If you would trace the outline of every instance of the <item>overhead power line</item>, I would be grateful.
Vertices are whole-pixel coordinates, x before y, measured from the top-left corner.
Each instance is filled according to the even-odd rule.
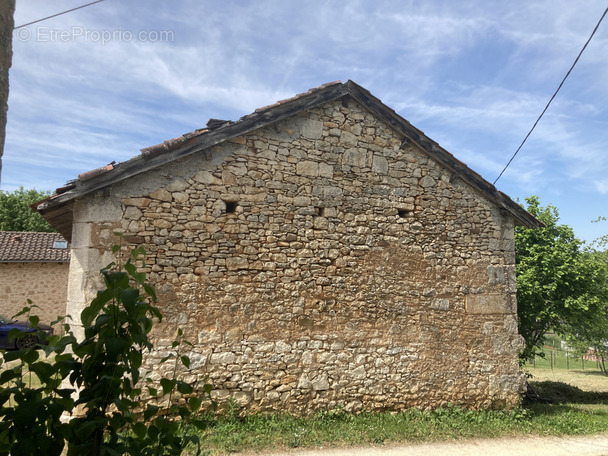
[[[90,6],[94,4],[101,2],[105,0],[98,0],[93,2],[61,12],[56,14],[39,19],[16,27],[14,27],[14,30],[34,24],[42,21],[62,15],[70,12]]]
[[[607,13],[608,13],[608,9],[607,7],[590,36],[579,53],[574,62],[559,85],[557,89],[539,116],[526,136],[502,171],[493,183],[494,186],[498,180],[499,180],[521,149],[549,107],[551,103],[558,93],[579,60],[582,54],[593,37]]]

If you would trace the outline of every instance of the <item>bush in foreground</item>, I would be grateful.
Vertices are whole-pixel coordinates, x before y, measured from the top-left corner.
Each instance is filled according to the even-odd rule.
[[[148,336],[155,320],[161,321],[162,315],[157,307],[154,289],[146,282],[145,274],[137,271],[136,264],[143,261],[144,250],[133,249],[124,265],[112,263],[101,271],[106,286],[82,312],[81,319],[85,334],[83,340],[77,341],[67,323],[64,336],[52,336],[47,346],[43,347],[45,358],[34,348],[2,353],[0,380],[0,455],[60,455],[67,448],[67,455],[152,455],[181,454],[185,447],[193,444],[200,454],[200,440],[195,433],[182,433],[181,426],[186,422],[199,429],[207,424],[196,418],[204,400],[196,395],[177,404],[175,396],[187,397],[193,393],[193,386],[174,378],[162,378],[158,385],[152,385],[150,379],[142,378],[140,372],[143,356],[154,348]],[[178,354],[172,361],[189,367],[189,358]],[[36,316],[28,319],[35,328],[39,324]],[[173,349],[179,350],[182,340],[173,342]],[[151,398],[145,405],[141,404],[142,395]],[[208,398],[211,387],[206,384],[203,389]],[[113,253],[119,252],[120,246],[114,246]],[[61,419],[73,414],[74,419]],[[28,307],[22,313],[30,313]]]

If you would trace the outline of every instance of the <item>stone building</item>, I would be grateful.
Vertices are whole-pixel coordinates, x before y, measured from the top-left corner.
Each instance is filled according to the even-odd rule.
[[[27,300],[31,300],[34,305],[39,306],[31,312],[39,317],[42,323],[49,324],[60,316],[65,315],[70,254],[67,243],[59,233],[31,232],[20,232],[0,231],[0,313],[9,318],[15,315],[28,305]]]
[[[232,398],[251,411],[279,409],[298,413],[341,407],[349,411],[441,406],[449,402],[471,407],[517,405],[524,382],[516,360],[522,339],[517,333],[514,225],[538,227],[539,221],[353,81],[331,83],[255,111],[237,121],[209,120],[207,127],[143,150],[129,161],[86,172],[37,208],[73,245],[67,312],[75,316],[100,285],[99,268],[111,261],[110,248],[117,230],[148,252],[149,276],[156,288],[165,318],[155,331],[159,358],[179,327],[193,344],[191,380],[209,379],[219,400]]]

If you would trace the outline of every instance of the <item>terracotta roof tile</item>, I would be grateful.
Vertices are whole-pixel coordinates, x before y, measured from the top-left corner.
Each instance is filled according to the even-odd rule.
[[[179,148],[194,144],[197,138],[210,132],[238,123],[233,121],[211,118],[207,123],[207,128],[202,128],[165,141],[155,145],[140,149],[141,157],[148,160]],[[280,100],[272,104],[256,109],[253,113],[260,113],[283,104],[297,100],[302,97],[321,91],[331,86],[342,84],[340,80],[323,84],[318,87],[312,88],[307,91],[286,99]],[[106,173],[115,169],[114,162],[105,166],[79,174],[78,179],[82,182],[86,181]],[[73,186],[66,186],[56,190],[56,194],[60,194],[73,188]]]
[[[169,152],[179,147],[193,143],[196,138],[210,131],[207,127],[203,129],[198,129],[193,132],[190,132],[178,137],[167,140],[162,143],[145,148],[140,149],[142,157],[149,159],[166,152]]]
[[[58,248],[54,247],[55,241],[68,242],[58,233],[34,232],[22,232],[0,231],[0,262],[70,262],[70,248]]]
[[[111,171],[114,167],[113,168],[113,163],[112,163],[105,166],[79,174],[78,177],[80,181],[85,181],[104,173]]]

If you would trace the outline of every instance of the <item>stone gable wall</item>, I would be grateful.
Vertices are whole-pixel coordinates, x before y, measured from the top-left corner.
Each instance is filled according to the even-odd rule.
[[[27,298],[40,308],[32,310],[32,315],[39,315],[41,323],[49,324],[60,316],[66,315],[66,294],[68,279],[68,263],[0,263],[0,298],[1,308],[0,313],[9,318],[22,310],[27,305]],[[21,316],[19,320],[25,320],[27,316]],[[55,325],[56,332],[62,329]]]
[[[154,367],[180,327],[193,344],[192,369],[185,379],[212,382],[217,400],[232,398],[251,411],[279,409],[299,413],[338,407],[348,410],[438,407],[450,402],[472,407],[518,404],[523,382],[516,359],[521,339],[517,332],[513,220],[418,149],[352,100],[332,102],[131,179],[77,203],[72,248],[72,282],[87,284],[84,295],[71,285],[70,306],[78,307],[98,286],[97,270],[107,261],[113,231],[122,230],[133,243],[145,246],[151,281],[156,285],[165,319],[156,331],[158,354],[149,363]]]

